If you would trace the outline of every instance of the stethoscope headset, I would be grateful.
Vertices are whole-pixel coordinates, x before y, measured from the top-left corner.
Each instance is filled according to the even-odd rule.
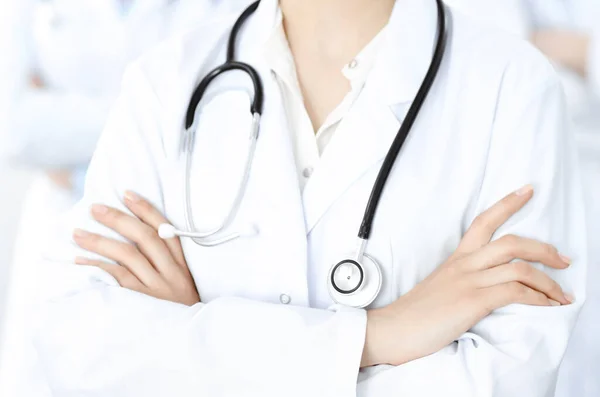
[[[187,230],[181,231],[168,224],[161,225],[159,233],[162,238],[189,237],[198,245],[206,247],[214,247],[231,241],[241,237],[254,235],[259,232],[253,226],[247,230],[222,234],[223,230],[233,221],[242,200],[249,176],[260,128],[260,121],[263,110],[264,96],[263,86],[260,75],[251,65],[235,60],[235,48],[239,31],[247,20],[258,8],[261,0],[258,0],[245,9],[233,26],[228,42],[226,61],[207,74],[200,82],[193,94],[186,113],[185,130],[182,140],[182,149],[186,157],[184,205]],[[252,116],[252,123],[249,136],[246,163],[242,180],[230,209],[224,220],[216,227],[207,231],[198,231],[194,223],[190,195],[190,178],[194,136],[196,131],[195,118],[198,107],[209,86],[214,79],[230,71],[241,71],[247,74],[252,81],[254,92],[250,108]],[[374,219],[385,185],[397,158],[438,74],[445,51],[447,39],[446,13],[442,0],[436,0],[438,12],[437,40],[432,60],[425,77],[407,114],[384,160],[371,192],[358,233],[358,243],[355,252],[331,267],[328,276],[328,288],[331,298],[338,304],[359,308],[365,307],[372,303],[380,292],[383,277],[381,268],[375,259],[364,253],[370,236]]]

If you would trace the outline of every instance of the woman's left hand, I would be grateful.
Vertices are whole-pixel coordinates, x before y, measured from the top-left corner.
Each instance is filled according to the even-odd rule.
[[[76,258],[76,264],[101,268],[113,276],[122,287],[161,299],[192,306],[201,301],[195,283],[186,263],[179,237],[166,240],[159,238],[158,229],[161,224],[169,222],[148,202],[132,192],[128,192],[123,202],[135,217],[116,209],[100,205],[93,205],[91,211],[94,219],[133,243],[126,243],[78,229],[74,230],[74,240],[78,246],[86,250],[100,255],[118,263],[118,265],[80,257]]]

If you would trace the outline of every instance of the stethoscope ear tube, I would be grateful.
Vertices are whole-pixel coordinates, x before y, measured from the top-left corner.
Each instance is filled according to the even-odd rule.
[[[238,34],[246,20],[255,12],[260,4],[260,0],[258,0],[248,6],[238,18],[235,23],[232,29],[228,42],[226,63],[233,62],[235,58],[235,47],[237,42],[237,38]]]
[[[218,237],[214,237],[231,223],[241,204],[250,175],[250,171],[255,154],[256,146],[260,129],[260,114],[254,112],[250,129],[248,145],[244,170],[240,184],[230,209],[224,220],[219,225],[208,231],[197,231],[194,223],[193,210],[190,195],[190,186],[193,146],[188,146],[185,151],[184,196],[184,214],[186,222],[187,231],[179,231],[172,229],[179,237],[191,237],[195,243],[201,246],[210,247],[220,245],[236,239],[243,236],[243,233],[232,233]],[[189,139],[188,144],[192,143],[194,139]]]
[[[251,66],[245,63],[235,61],[235,48],[239,32],[246,21],[256,10],[260,4],[260,0],[257,0],[246,8],[233,25],[231,33],[228,40],[226,60],[225,63],[215,68],[206,76],[201,81],[193,92],[186,114],[185,125],[186,130],[192,127],[197,109],[208,87],[213,80],[220,75],[228,71],[235,70],[240,70],[246,72],[251,78],[254,87],[254,98],[250,109],[252,114],[258,113],[261,116],[263,111],[264,97],[262,81],[257,71]]]
[[[184,208],[187,231],[180,231],[169,225],[162,225],[162,235],[169,236],[191,237],[196,244],[207,247],[211,247],[225,243],[254,232],[247,233],[239,232],[230,233],[225,235],[217,236],[232,220],[240,206],[248,181],[260,128],[260,121],[264,104],[264,94],[262,81],[257,71],[251,66],[245,63],[235,61],[235,47],[238,34],[245,21],[258,7],[260,1],[256,1],[246,8],[234,24],[229,38],[225,63],[215,68],[203,78],[193,92],[186,114],[184,136],[182,140],[182,145],[185,152]],[[195,132],[194,128],[197,109],[210,84],[219,76],[233,70],[242,71],[250,77],[254,90],[250,111],[252,115],[252,123],[249,136],[248,149],[244,172],[240,186],[232,204],[231,208],[224,221],[216,227],[208,231],[197,231],[194,224],[190,194],[190,185],[191,170]]]
[[[250,65],[240,62],[231,61],[217,67],[210,72],[200,83],[193,94],[186,113],[185,129],[188,130],[193,126],[196,113],[198,106],[207,90],[208,86],[212,83],[214,79],[229,71],[238,70],[242,71],[250,76],[254,90],[254,96],[252,102],[250,111],[253,115],[256,114],[262,115],[264,103],[264,97],[262,81],[257,71]]]

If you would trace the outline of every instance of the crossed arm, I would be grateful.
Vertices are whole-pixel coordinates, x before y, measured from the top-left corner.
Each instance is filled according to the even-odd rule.
[[[566,269],[572,260],[561,254],[552,246],[535,240],[514,236],[508,236],[496,242],[490,241],[494,233],[533,197],[532,186],[526,186],[508,196],[477,218],[452,257],[430,276],[409,293],[387,307],[369,312],[366,341],[363,353],[362,366],[385,364],[401,365],[437,352],[457,339],[494,310],[516,303],[538,306],[554,306],[569,305],[576,299],[545,273],[532,266],[530,262],[538,262],[555,269]],[[192,306],[201,300],[185,260],[179,238],[163,240],[157,235],[160,224],[170,223],[148,202],[133,192],[127,192],[123,202],[132,215],[117,209],[98,204],[92,206],[91,212],[94,219],[132,242],[123,242],[79,229],[74,231],[74,240],[81,248],[112,260],[116,264],[80,257],[76,258],[76,264],[97,267],[113,276],[122,287],[161,299]],[[432,328],[438,331],[435,336],[430,332]]]

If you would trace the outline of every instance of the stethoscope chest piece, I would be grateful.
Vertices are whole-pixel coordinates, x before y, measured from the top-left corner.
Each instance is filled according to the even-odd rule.
[[[353,259],[345,259],[333,265],[329,271],[327,283],[330,296],[336,304],[358,308],[363,308],[371,304],[379,294],[382,284],[382,272],[380,267],[374,259],[364,254],[360,261]]]

